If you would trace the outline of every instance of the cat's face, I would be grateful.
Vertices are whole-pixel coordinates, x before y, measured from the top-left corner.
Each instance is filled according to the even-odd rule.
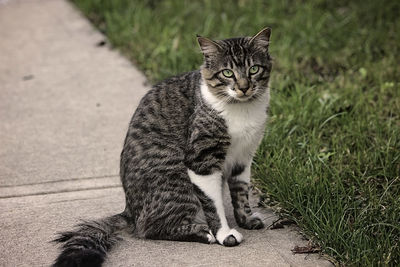
[[[262,96],[268,88],[268,84],[271,68],[271,59],[268,52],[269,40],[271,30],[268,27],[252,37],[235,38],[218,41],[214,41],[201,37],[197,38],[204,56],[204,63],[201,69],[202,75],[211,93],[222,101],[229,103],[234,103],[250,101]]]

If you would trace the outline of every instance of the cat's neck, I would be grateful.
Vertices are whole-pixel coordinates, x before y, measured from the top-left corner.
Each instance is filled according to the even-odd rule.
[[[204,102],[214,110],[224,119],[227,129],[227,131],[231,138],[229,147],[227,152],[225,166],[232,166],[238,162],[245,165],[249,164],[263,136],[267,117],[267,112],[269,101],[269,89],[267,88],[263,94],[258,98],[248,102],[232,103],[223,102],[213,95],[204,81],[202,81],[200,88],[202,100]]]

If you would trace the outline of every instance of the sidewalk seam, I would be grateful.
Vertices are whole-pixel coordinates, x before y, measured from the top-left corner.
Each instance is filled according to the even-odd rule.
[[[117,188],[121,187],[121,185],[117,185],[113,186],[104,186],[88,188],[79,189],[69,190],[63,190],[47,192],[34,193],[28,194],[30,193],[17,195],[4,196],[0,196],[0,199],[5,199],[22,197],[33,196],[45,195],[62,193],[75,192],[86,191],[102,189]]]

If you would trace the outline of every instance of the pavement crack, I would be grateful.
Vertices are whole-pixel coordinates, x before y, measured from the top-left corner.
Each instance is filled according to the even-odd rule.
[[[14,187],[25,186],[36,185],[43,184],[47,184],[72,181],[86,180],[95,179],[108,178],[117,177],[120,175],[116,174],[111,175],[94,176],[84,177],[77,177],[65,179],[61,179],[53,181],[46,181],[31,183],[19,184],[11,185],[13,184],[7,185],[0,185],[0,188]]]
[[[121,187],[121,185],[115,185],[113,186],[103,186],[88,188],[79,189],[67,190],[69,189],[63,190],[58,190],[46,192],[30,193],[23,194],[19,194],[4,196],[0,196],[0,199],[4,199],[20,197],[34,196],[41,195],[45,195],[63,193],[73,192],[86,191],[102,189],[117,188]]]

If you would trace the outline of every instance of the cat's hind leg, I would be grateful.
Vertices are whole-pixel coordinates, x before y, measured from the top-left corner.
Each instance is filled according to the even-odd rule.
[[[192,224],[186,224],[171,228],[167,231],[158,236],[158,239],[172,240],[176,241],[199,242],[208,244],[215,243],[216,239],[209,228],[207,224],[198,224],[194,223]]]
[[[166,224],[162,226],[157,225],[157,221],[152,223],[149,219],[146,223],[150,223],[144,230],[140,235],[148,239],[165,240],[177,241],[196,242],[209,244],[217,242],[215,238],[207,224],[194,223],[191,219],[185,219],[179,223],[181,224]],[[168,221],[168,218],[163,218],[164,223]]]
[[[178,172],[170,175],[170,179],[165,180],[159,184],[157,190],[155,190],[145,199],[143,208],[137,220],[136,226],[138,235],[144,238],[153,239],[209,243],[215,243],[215,238],[207,224],[202,211],[201,204],[194,191],[194,187],[187,178],[183,177],[186,173],[182,174]]]

